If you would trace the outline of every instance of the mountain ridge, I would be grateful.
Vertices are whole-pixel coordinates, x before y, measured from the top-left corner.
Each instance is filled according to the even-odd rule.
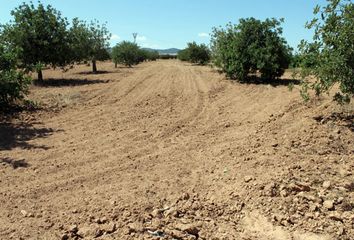
[[[166,54],[173,55],[177,55],[180,50],[181,52],[181,49],[176,48],[160,49],[147,48],[143,48],[144,50],[151,51],[156,51],[161,55],[168,55]]]

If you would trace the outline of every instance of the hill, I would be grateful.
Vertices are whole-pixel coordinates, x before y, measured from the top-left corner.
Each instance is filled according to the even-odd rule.
[[[158,49],[146,48],[142,48],[145,50],[151,51],[155,51],[159,52],[160,55],[177,55],[180,50],[181,52],[181,49],[174,48],[164,49]]]

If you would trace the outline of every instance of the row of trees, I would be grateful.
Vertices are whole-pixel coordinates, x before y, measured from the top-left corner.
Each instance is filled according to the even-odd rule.
[[[281,77],[288,67],[301,69],[297,73],[302,79],[301,95],[305,100],[309,99],[309,90],[314,90],[316,95],[327,92],[338,82],[340,90],[333,98],[340,103],[349,103],[354,94],[354,3],[350,0],[327,0],[327,6],[321,8],[317,6],[314,11],[315,18],[305,25],[309,29],[314,29],[313,42],[302,41],[299,47],[299,51],[293,55],[292,50],[282,36],[283,31],[281,24],[285,20],[267,19],[263,21],[252,18],[240,19],[238,24],[229,24],[222,28],[214,28],[211,38],[211,57],[213,64],[226,74],[229,78],[244,82],[252,81],[252,76],[260,74],[261,79],[270,80]],[[187,48],[178,53],[178,58],[183,61],[189,61],[195,63],[204,64],[210,60],[208,46],[189,43]]]
[[[237,25],[229,24],[224,28],[214,28],[211,40],[211,50],[204,44],[199,45],[194,42],[188,44],[188,47],[178,54],[179,60],[200,64],[205,64],[211,60],[219,68],[229,77],[240,81],[247,82],[252,74],[260,74],[262,79],[274,79],[280,77],[289,66],[301,69],[300,74],[303,80],[301,94],[305,99],[309,98],[308,90],[313,89],[317,95],[330,90],[334,84],[339,83],[340,91],[335,95],[335,99],[342,103],[349,102],[354,94],[354,3],[350,0],[327,0],[328,4],[324,8],[316,7],[314,13],[317,17],[306,25],[308,29],[314,29],[315,34],[312,42],[301,41],[298,54],[292,56],[292,50],[282,36],[282,19],[268,19],[261,21],[253,18],[241,19]],[[1,104],[22,98],[27,90],[29,82],[24,73],[31,71],[37,71],[39,81],[43,80],[42,68],[46,66],[64,68],[80,61],[92,61],[92,67],[93,73],[97,71],[96,61],[110,58],[108,51],[110,35],[105,24],[101,25],[96,20],[89,23],[75,18],[71,24],[54,8],[39,3],[37,7],[32,4],[24,3],[12,11],[13,21],[0,26],[0,97]],[[116,65],[120,63],[131,66],[147,60],[155,60],[159,57],[157,52],[148,52],[138,47],[135,43],[123,42],[112,48],[112,58]],[[316,76],[316,81],[309,80],[309,76]]]
[[[0,34],[0,44],[4,46],[7,50],[12,52],[16,55],[17,61],[17,67],[26,71],[36,71],[38,74],[38,80],[42,82],[43,78],[42,70],[44,66],[57,67],[65,68],[67,66],[79,61],[92,61],[93,72],[97,72],[96,61],[110,58],[107,51],[109,44],[110,34],[105,25],[101,25],[96,20],[90,23],[74,18],[70,27],[67,19],[61,15],[61,13],[49,5],[45,6],[40,3],[36,6],[24,3],[11,12],[14,19],[9,23],[1,26]]]

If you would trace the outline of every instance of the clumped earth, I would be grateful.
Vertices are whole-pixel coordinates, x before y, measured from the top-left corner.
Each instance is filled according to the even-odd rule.
[[[284,79],[267,84],[239,84],[228,80],[209,67],[194,66],[176,61],[169,60],[142,64],[133,68],[114,68],[112,63],[102,63],[100,75],[86,74],[90,67],[81,64],[67,72],[48,70],[43,73],[47,80],[44,84],[33,86],[30,97],[43,108],[38,111],[2,116],[0,127],[0,239],[262,239],[354,239],[354,142],[353,106],[339,107],[328,98],[316,99],[308,104],[302,102],[297,91],[288,92],[289,80]]]

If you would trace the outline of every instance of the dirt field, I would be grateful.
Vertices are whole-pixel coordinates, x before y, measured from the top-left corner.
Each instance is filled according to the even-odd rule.
[[[194,66],[173,60],[145,63],[133,68],[114,68],[112,62],[97,65],[103,73],[94,75],[85,73],[91,69],[86,66],[78,66],[66,73],[49,70],[44,72],[44,78],[52,78],[43,86],[32,87],[30,98],[41,103],[43,110],[20,114],[12,119],[4,118],[0,124],[0,239],[145,239],[354,239],[354,136],[353,113],[347,113],[328,99],[316,100],[308,106],[301,101],[298,91],[289,92],[286,79],[267,84],[239,84],[228,80],[209,67]]]

